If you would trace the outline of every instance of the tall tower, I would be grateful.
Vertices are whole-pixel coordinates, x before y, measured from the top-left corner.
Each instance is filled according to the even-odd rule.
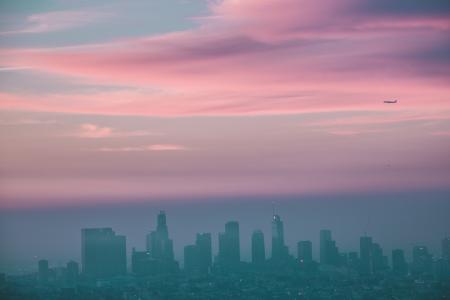
[[[279,215],[275,214],[274,213],[272,220],[272,260],[273,260],[277,261],[286,259],[288,255],[288,250],[286,244],[285,246],[284,237],[284,230],[283,223]]]
[[[364,237],[360,237],[360,270],[361,274],[366,275],[368,275],[372,273],[372,249],[373,247],[372,238],[367,236],[362,236]]]
[[[392,252],[392,269],[395,275],[403,276],[407,275],[407,265],[404,254],[404,251],[400,249],[394,249]]]
[[[168,239],[168,230],[166,222],[166,216],[164,211],[160,211],[160,212],[157,217],[157,231],[159,236],[164,239]]]
[[[255,230],[252,235],[251,247],[252,249],[252,263],[258,265],[262,265],[265,261],[265,248],[264,235],[262,231],[260,230]]]
[[[164,211],[160,211],[157,217],[157,227],[155,231],[153,231],[147,235],[147,239],[146,243],[147,245],[147,249],[151,254],[153,258],[157,259],[174,260],[173,245],[173,240],[169,239],[168,228],[166,222],[166,215]]]
[[[212,265],[212,243],[211,234],[209,233],[197,233],[196,240],[196,245],[195,245],[198,251],[199,258],[198,260],[199,268],[200,272],[204,273],[208,273],[209,272]]]
[[[239,227],[239,223],[235,221],[230,221],[225,224],[225,232],[219,233],[219,253],[218,258],[220,263],[231,265],[235,265],[240,262],[240,248]]]
[[[328,259],[327,255],[329,251],[327,250],[328,248],[329,242],[333,241],[332,240],[331,231],[329,230],[321,230],[320,233],[320,263],[323,264],[328,264]]]
[[[432,256],[428,251],[427,247],[423,246],[415,246],[413,249],[413,261],[411,267],[411,273],[414,275],[421,275],[425,273],[430,274],[432,271]]]
[[[298,261],[301,263],[305,263],[307,264],[312,262],[312,245],[311,241],[299,241],[297,245],[298,257]]]

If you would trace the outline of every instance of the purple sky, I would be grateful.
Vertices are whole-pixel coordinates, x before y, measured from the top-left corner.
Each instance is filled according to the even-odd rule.
[[[110,1],[41,1],[32,4],[19,0],[0,3],[0,208],[77,204],[138,198],[152,200],[163,199],[282,195],[322,195],[443,189],[450,188],[450,31],[450,5],[447,1],[389,0],[245,0],[206,1],[198,0]],[[398,104],[383,104],[384,100],[398,99]]]

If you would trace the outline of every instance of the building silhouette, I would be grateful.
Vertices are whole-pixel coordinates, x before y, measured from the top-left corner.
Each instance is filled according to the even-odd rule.
[[[166,215],[164,211],[160,211],[158,215],[157,214],[156,230],[150,232],[146,237],[146,246],[147,252],[149,252],[151,257],[155,262],[153,268],[156,269],[149,272],[163,273],[167,273],[174,272],[178,269],[178,263],[174,260],[173,241],[169,237],[169,233],[167,224]]]
[[[327,255],[327,248],[328,242],[332,240],[331,235],[331,231],[329,230],[321,230],[320,233],[320,263],[322,264],[326,264],[328,260]]]
[[[364,236],[360,237],[360,273],[363,275],[368,275],[372,273],[372,238],[367,236]]]
[[[50,273],[49,264],[48,260],[43,259],[38,261],[38,279],[40,283],[47,283],[47,282],[49,279]]]
[[[312,242],[310,241],[299,241],[297,245],[297,258],[299,262],[304,263],[310,263],[313,261],[312,256]]]
[[[413,249],[413,259],[411,267],[411,273],[416,276],[427,274],[431,274],[432,272],[432,266],[433,262],[432,260],[432,256],[428,251],[427,247],[423,246],[415,246]]]
[[[399,249],[394,249],[392,252],[392,269],[393,273],[399,276],[406,276],[408,271],[408,268],[403,250]]]
[[[79,266],[77,262],[73,261],[69,261],[66,265],[66,282],[68,286],[73,286],[77,283],[79,274]]]
[[[372,261],[372,269],[374,273],[376,273],[384,271],[388,268],[387,258],[388,257],[384,256],[383,251],[381,247],[378,243],[374,243],[373,242],[371,251],[372,257],[371,255]]]
[[[195,245],[188,245],[184,247],[184,268],[187,273],[191,273],[206,274],[210,272],[212,264],[212,248],[211,233],[198,233],[196,236],[196,241]]]
[[[169,239],[168,229],[166,221],[166,216],[164,211],[160,211],[157,217],[157,226],[156,230],[148,234],[146,239],[147,251],[149,251],[154,259],[161,260],[174,260],[173,244],[173,240]]]
[[[271,256],[272,261],[285,261],[288,257],[288,248],[285,244],[284,237],[284,226],[282,221],[279,215],[274,214],[272,218],[272,258]]]
[[[322,265],[337,266],[339,265],[340,261],[339,251],[336,245],[336,243],[332,238],[331,231],[329,230],[321,230],[320,233],[320,262]]]
[[[188,245],[184,247],[184,270],[189,273],[193,273],[198,271],[199,260],[199,256],[198,249],[195,245]]]
[[[197,251],[199,256],[198,263],[198,268],[201,273],[209,273],[211,269],[212,263],[212,242],[211,233],[197,233],[196,238],[196,243]]]
[[[122,275],[126,274],[126,240],[125,236],[116,235],[114,231],[110,228],[89,228],[87,229],[82,229],[82,271],[84,275],[95,278],[101,278]]]
[[[264,263],[266,259],[265,248],[264,233],[260,230],[255,230],[252,234],[251,241],[252,263],[256,265],[260,265]]]
[[[132,250],[131,265],[131,269],[132,273],[138,276],[145,276],[157,274],[158,270],[158,266],[157,261],[151,255],[149,251],[137,251],[134,247]]]
[[[224,266],[236,266],[240,261],[240,246],[239,227],[239,223],[235,221],[230,221],[225,224],[225,232],[219,233],[219,244],[218,263]]]

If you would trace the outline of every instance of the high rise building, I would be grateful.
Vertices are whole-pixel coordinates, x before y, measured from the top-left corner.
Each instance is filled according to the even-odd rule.
[[[178,269],[178,265],[174,259],[173,245],[173,241],[169,237],[166,215],[164,211],[160,211],[157,217],[156,229],[148,234],[146,238],[146,245],[147,251],[156,263],[156,272],[161,273],[173,272]]]
[[[327,265],[338,266],[340,262],[340,258],[339,251],[336,245],[336,242],[332,239],[331,232],[330,230],[321,230],[320,233],[320,263],[323,265]]]
[[[189,245],[184,247],[184,268],[186,272],[191,273],[195,272],[196,273],[206,274],[210,272],[210,269],[212,265],[212,248],[211,233],[198,233],[196,237],[196,241],[195,245]]]
[[[154,259],[165,260],[174,260],[173,245],[173,241],[169,238],[168,229],[166,221],[166,216],[164,211],[160,211],[157,217],[157,227],[155,231],[153,231],[147,235],[147,251],[149,251]]]
[[[328,242],[332,240],[331,235],[331,231],[329,230],[321,230],[320,233],[320,263],[323,264],[327,264],[328,259],[327,258],[327,246]]]
[[[231,266],[238,264],[240,261],[240,248],[239,227],[239,223],[235,221],[230,221],[225,224],[225,232],[219,234],[219,247],[218,260],[220,264]]]
[[[415,246],[413,249],[413,260],[411,268],[411,273],[414,275],[431,274],[432,272],[432,256],[428,251],[427,247],[423,246]]]
[[[299,241],[297,245],[297,253],[298,253],[297,257],[299,262],[302,263],[310,263],[313,261],[312,256],[312,242],[310,241]]]
[[[260,265],[264,263],[266,258],[265,251],[265,246],[264,235],[262,231],[260,230],[255,230],[252,235],[251,245],[252,253],[252,263],[256,265]]]
[[[66,266],[66,283],[70,286],[71,286],[75,285],[78,280],[79,272],[79,266],[77,262],[73,261],[69,261]]]
[[[407,264],[405,258],[404,251],[400,249],[396,249],[392,251],[392,269],[395,275],[403,276],[407,275]]]
[[[211,234],[209,233],[198,233],[196,236],[196,245],[199,258],[198,259],[198,268],[201,273],[209,273],[210,269],[212,265],[212,241]]]
[[[372,266],[373,272],[379,272],[383,271],[387,269],[387,258],[383,255],[383,251],[380,245],[376,243],[374,243],[373,242],[371,251],[372,255]]]
[[[199,263],[199,258],[198,247],[195,245],[188,245],[184,247],[184,268],[186,272],[191,273],[198,271]]]
[[[279,215],[274,214],[272,220],[272,260],[275,261],[280,261],[285,260],[288,256],[288,249],[286,245],[285,246],[284,235],[284,228],[283,223]]]
[[[367,236],[362,236],[364,237],[360,237],[360,270],[361,274],[366,275],[368,275],[372,273],[372,249],[373,247],[372,238]]]
[[[159,273],[158,266],[157,262],[151,255],[149,251],[137,251],[135,248],[132,249],[131,268],[132,273],[138,276],[146,276]]]
[[[89,228],[87,229],[82,229],[82,272],[87,276],[95,278],[101,278],[122,275],[126,274],[126,240],[125,236],[116,235],[114,231],[110,228]]]
[[[48,260],[43,259],[38,261],[38,278],[41,283],[45,283],[48,281],[50,273],[49,265]]]

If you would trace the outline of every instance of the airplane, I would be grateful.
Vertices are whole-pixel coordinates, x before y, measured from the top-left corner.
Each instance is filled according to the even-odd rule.
[[[397,102],[397,100],[385,100],[384,103],[387,104],[396,104]]]

